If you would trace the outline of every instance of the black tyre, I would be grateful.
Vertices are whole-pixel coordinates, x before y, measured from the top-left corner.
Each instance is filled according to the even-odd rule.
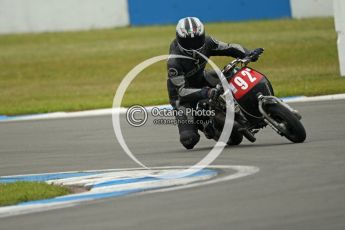
[[[237,131],[233,131],[230,137],[228,143],[227,141],[227,145],[238,145],[242,142],[243,138],[243,135]]]
[[[280,104],[274,104],[266,107],[265,111],[270,117],[278,123],[280,124],[278,128],[287,139],[295,143],[300,143],[305,141],[306,137],[306,132],[304,127],[300,121],[298,119],[295,114],[292,113],[289,109],[284,106]]]

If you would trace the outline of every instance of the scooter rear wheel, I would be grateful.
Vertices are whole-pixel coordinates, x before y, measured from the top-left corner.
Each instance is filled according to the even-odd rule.
[[[238,145],[242,142],[243,138],[243,135],[240,133],[236,131],[233,131],[230,137],[228,143],[227,141],[227,145]]]

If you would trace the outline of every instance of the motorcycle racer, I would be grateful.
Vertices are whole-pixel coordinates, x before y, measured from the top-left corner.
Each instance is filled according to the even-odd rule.
[[[179,20],[176,27],[176,38],[171,42],[169,54],[181,55],[186,56],[191,58],[170,58],[167,63],[167,68],[168,76],[167,85],[170,103],[174,109],[185,111],[188,108],[196,108],[198,101],[205,99],[214,99],[219,96],[219,89],[215,87],[215,84],[206,79],[218,79],[217,73],[210,70],[206,71],[205,68],[207,61],[197,53],[199,52],[208,58],[212,56],[230,56],[236,58],[243,58],[249,55],[253,52],[238,44],[229,44],[218,40],[205,34],[205,29],[203,24],[197,17],[187,17]],[[184,112],[182,115],[176,116],[181,143],[186,149],[191,149],[198,143],[200,136],[198,133],[198,126],[194,123],[194,119],[193,115]],[[213,138],[213,136],[207,132],[209,127],[205,126],[202,131],[204,132],[207,138]]]

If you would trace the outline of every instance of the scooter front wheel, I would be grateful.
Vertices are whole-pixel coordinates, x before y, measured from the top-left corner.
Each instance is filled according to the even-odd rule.
[[[276,127],[281,133],[284,136],[289,140],[295,143],[301,143],[305,141],[306,137],[306,133],[305,129],[303,125],[297,117],[287,108],[281,104],[278,103],[276,104],[267,105],[265,110],[268,116],[276,122],[278,126]],[[277,125],[272,124],[275,126]]]

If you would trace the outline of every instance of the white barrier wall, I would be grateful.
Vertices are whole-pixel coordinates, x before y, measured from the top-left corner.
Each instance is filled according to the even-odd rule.
[[[333,16],[333,0],[290,0],[291,9],[293,18],[299,18],[318,17],[324,17]]]
[[[338,36],[337,43],[339,60],[340,70],[340,74],[345,77],[345,1],[343,0],[334,0],[335,23],[336,31]]]
[[[129,25],[130,16],[135,19],[142,17],[144,15],[135,13],[136,5],[140,4],[146,7],[150,7],[149,3],[153,4],[156,1],[134,0],[0,0],[0,34],[12,33],[37,32],[75,30],[82,30],[96,28],[108,28]],[[332,0],[291,0],[286,6],[289,12],[291,7],[291,12],[287,13],[294,18],[333,16],[333,7]],[[157,21],[155,17],[161,13],[161,11],[155,11],[152,23],[149,19],[153,17],[144,17],[148,24],[159,24],[159,21],[175,14],[162,17]],[[278,5],[284,5],[288,0],[276,1]],[[180,0],[175,0],[172,4],[185,4]],[[267,18],[272,18],[272,11],[264,17]],[[128,13],[132,7],[132,16]],[[164,2],[164,0],[155,0],[158,2]],[[226,0],[217,0],[218,3]],[[205,17],[210,15],[207,13]]]
[[[36,32],[56,31],[75,30],[82,30],[96,28],[108,28],[129,25],[129,21],[127,0],[0,0],[0,33],[4,34],[9,33]]]

